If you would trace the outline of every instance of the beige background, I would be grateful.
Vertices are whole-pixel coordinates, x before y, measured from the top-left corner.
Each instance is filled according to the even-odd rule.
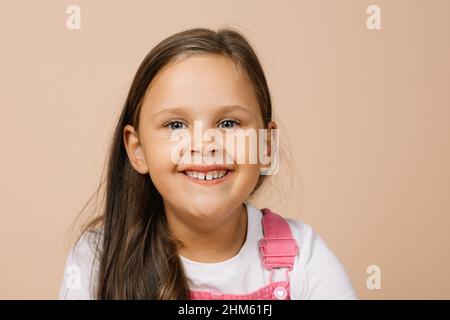
[[[286,216],[297,217],[311,224],[345,265],[360,298],[371,299],[450,298],[450,125],[450,1],[357,1],[166,1],[104,1],[2,1],[0,13],[0,142],[2,147],[0,173],[0,298],[53,299],[57,296],[70,239],[70,229],[77,215],[98,184],[110,135],[134,73],[145,54],[163,38],[186,28],[232,26],[238,28],[251,40],[264,65],[272,91],[276,119],[281,125],[281,137],[292,160],[292,169],[285,161],[274,184],[277,191],[262,192],[256,204],[270,207]],[[375,3],[381,7],[382,27],[381,31],[369,31],[366,26],[366,7]],[[66,28],[66,8],[70,3],[81,6],[81,30],[71,31]],[[366,268],[374,263],[382,269],[380,290],[368,290]],[[287,176],[293,177],[291,186]]]

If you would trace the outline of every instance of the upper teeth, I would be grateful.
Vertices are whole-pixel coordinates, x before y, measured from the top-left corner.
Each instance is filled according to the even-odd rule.
[[[191,177],[196,179],[205,180],[211,180],[221,178],[227,173],[227,170],[218,170],[214,171],[203,172],[191,171],[186,171],[186,174]]]

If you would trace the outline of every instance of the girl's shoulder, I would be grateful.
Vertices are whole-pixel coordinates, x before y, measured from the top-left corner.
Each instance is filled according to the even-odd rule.
[[[68,254],[65,265],[63,278],[59,292],[59,298],[71,300],[71,299],[80,300],[92,299],[94,291],[95,279],[98,267],[99,251],[102,235],[99,230],[91,230],[83,233],[75,243],[73,247]]]
[[[309,246],[314,242],[318,240],[318,236],[314,228],[309,224],[300,219],[296,218],[283,218],[288,224],[292,233],[292,235],[296,240],[300,247]]]
[[[294,298],[299,299],[357,299],[356,295],[349,277],[342,263],[322,238],[318,234],[312,226],[299,219],[293,218],[285,218],[285,221],[289,224],[292,234],[298,245],[299,249],[299,253],[295,260],[292,276],[294,283]]]
[[[308,224],[299,219],[295,218],[286,217],[280,213],[267,208],[259,210],[261,213],[263,233],[270,232],[270,229],[279,229],[273,232],[283,237],[289,237],[288,232],[284,226],[287,223],[292,234],[298,245],[309,245],[312,241],[316,240],[316,235],[314,229]],[[265,218],[268,220],[264,223]],[[266,215],[263,213],[267,213]]]

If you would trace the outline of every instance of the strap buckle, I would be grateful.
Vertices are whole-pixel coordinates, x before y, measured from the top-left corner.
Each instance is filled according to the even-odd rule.
[[[275,268],[281,268],[286,267],[290,270],[293,268],[294,260],[298,253],[298,246],[294,238],[264,238],[259,241],[259,245],[261,254],[263,257],[263,262],[266,268],[270,269]]]

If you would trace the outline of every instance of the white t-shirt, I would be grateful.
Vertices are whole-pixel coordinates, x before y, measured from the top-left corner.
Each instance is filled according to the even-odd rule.
[[[234,294],[249,294],[269,284],[270,271],[265,269],[260,258],[258,242],[263,236],[262,223],[262,212],[247,202],[248,226],[246,240],[238,253],[230,259],[217,263],[204,263],[196,262],[180,256],[184,266],[190,290],[201,291],[210,291]],[[314,299],[358,299],[350,280],[342,264],[315,232],[311,226],[296,219],[286,219],[299,246],[299,254],[295,259],[294,268],[289,273],[291,299],[300,300]],[[94,259],[95,245],[92,237],[99,234],[90,233],[82,236],[79,241],[71,251],[66,262],[64,277],[60,290],[60,299],[93,299],[93,295],[98,267],[98,260]],[[281,281],[285,279],[286,268],[276,270],[273,281]]]

